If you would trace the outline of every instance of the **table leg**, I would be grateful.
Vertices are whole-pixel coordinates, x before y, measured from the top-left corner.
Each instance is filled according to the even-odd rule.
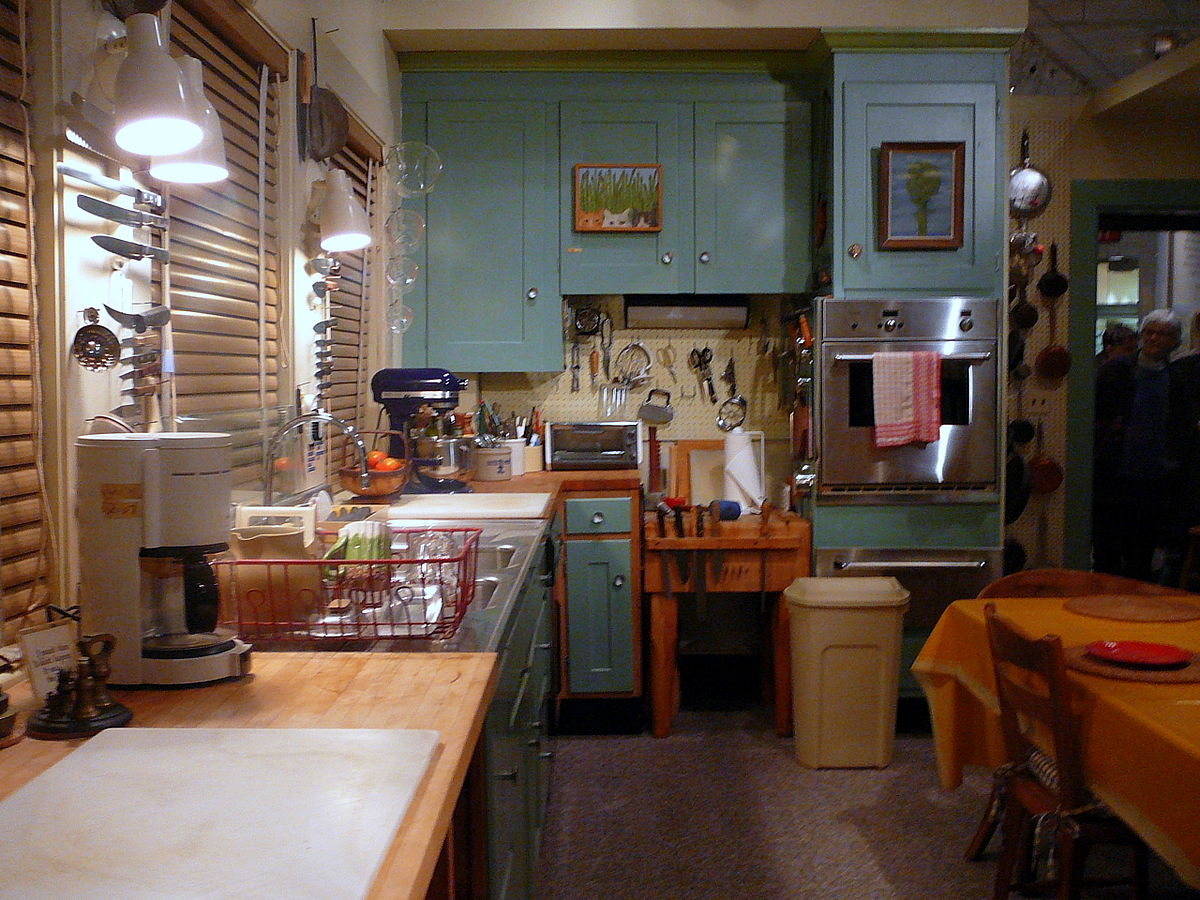
[[[655,738],[669,736],[673,719],[676,711],[679,679],[677,666],[678,606],[674,596],[666,593],[651,593],[650,598],[650,677],[652,733]]]

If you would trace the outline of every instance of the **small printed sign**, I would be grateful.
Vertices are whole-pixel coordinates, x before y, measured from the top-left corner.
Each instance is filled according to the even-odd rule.
[[[62,619],[57,621],[29,627],[21,630],[18,635],[24,665],[30,681],[31,689],[39,702],[44,702],[46,698],[56,687],[58,671],[62,669],[75,669],[79,652],[77,646],[77,625],[72,619]]]

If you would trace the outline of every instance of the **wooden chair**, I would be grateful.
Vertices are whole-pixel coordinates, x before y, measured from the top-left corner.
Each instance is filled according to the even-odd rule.
[[[984,587],[977,595],[977,599],[1004,597],[1060,596],[1066,597],[1099,594],[1153,595],[1184,594],[1188,591],[1177,590],[1126,577],[1089,571],[1060,568],[1042,568],[1020,571],[1000,578]],[[964,855],[967,860],[974,861],[981,859],[1003,815],[1005,786],[1001,772],[994,779],[992,790],[980,821]]]
[[[1135,900],[1147,897],[1148,850],[1138,836],[1090,794],[1084,782],[1078,718],[1072,704],[1060,638],[1054,634],[1032,640],[996,614],[993,603],[985,607],[986,626],[993,664],[1007,764],[1005,773],[1006,795],[1002,851],[997,864],[993,900],[1008,898],[1012,890],[1037,891],[1056,886],[1059,900],[1077,899],[1083,886],[1131,885]],[[1087,855],[1094,844],[1119,844],[1131,848],[1132,864],[1128,878],[1084,878]],[[1041,819],[1050,825],[1057,854],[1057,873],[1037,878],[1036,854],[1033,845],[1035,825]],[[1049,742],[1049,754],[1034,740],[1034,735]]]

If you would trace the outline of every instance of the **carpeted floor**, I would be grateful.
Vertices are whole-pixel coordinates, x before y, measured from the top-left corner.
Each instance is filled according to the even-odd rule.
[[[795,761],[792,741],[775,737],[766,709],[681,712],[673,736],[659,741],[643,734],[556,738],[552,792],[538,875],[538,900],[717,900],[793,898],[804,900],[963,900],[990,897],[993,862],[965,863],[961,854],[977,822],[990,784],[983,774],[970,775],[962,788],[949,793],[937,787],[931,738],[923,733],[897,735],[893,765],[881,770],[810,770]],[[1161,864],[1154,865],[1152,898],[1200,898],[1200,892],[1185,891]]]

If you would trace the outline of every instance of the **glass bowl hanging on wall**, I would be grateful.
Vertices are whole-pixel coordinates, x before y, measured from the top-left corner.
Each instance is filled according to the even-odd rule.
[[[420,248],[424,240],[425,226],[425,221],[420,214],[413,210],[397,207],[388,217],[385,224],[391,243],[392,248],[397,255],[411,253]]]
[[[394,146],[388,152],[386,163],[392,176],[395,190],[399,197],[404,198],[422,196],[429,193],[435,185],[442,171],[442,163],[437,152],[427,145],[416,141],[407,141]]]

